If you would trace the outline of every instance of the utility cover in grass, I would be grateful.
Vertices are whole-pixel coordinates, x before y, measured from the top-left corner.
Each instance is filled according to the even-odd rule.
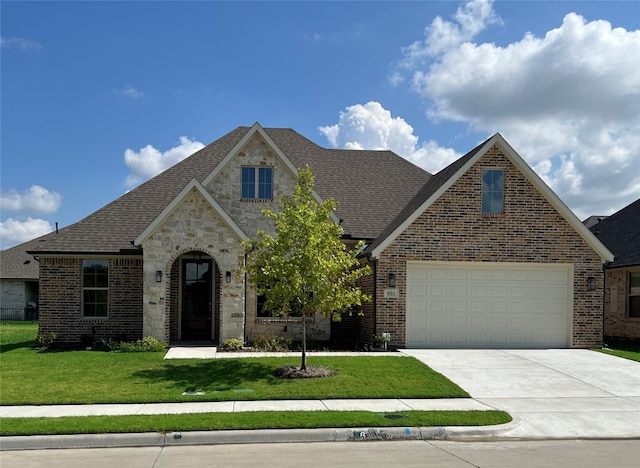
[[[304,370],[296,366],[284,366],[277,369],[273,372],[274,376],[285,379],[320,378],[333,376],[337,374],[333,369],[320,366],[308,366]]]

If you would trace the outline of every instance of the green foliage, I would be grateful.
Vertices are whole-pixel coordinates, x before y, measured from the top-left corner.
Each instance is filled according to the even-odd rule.
[[[237,351],[241,350],[244,345],[244,344],[243,340],[235,338],[230,338],[226,340],[225,340],[222,346],[222,349],[226,351]]]
[[[243,243],[247,254],[247,262],[243,269],[248,275],[249,282],[256,285],[257,293],[266,297],[265,307],[278,315],[289,316],[297,307],[306,315],[312,315],[318,310],[325,317],[331,316],[336,320],[350,307],[372,299],[355,285],[358,279],[371,273],[370,267],[361,267],[356,256],[362,244],[358,244],[355,249],[349,250],[341,240],[343,228],[331,218],[338,203],[331,198],[319,204],[314,197],[314,180],[311,168],[298,170],[298,181],[292,196],[284,196],[279,200],[280,211],[264,210],[263,214],[274,222],[275,236],[260,230],[256,239],[251,239]]]
[[[54,348],[58,337],[58,334],[54,332],[44,334],[38,333],[35,338],[35,344],[36,348],[43,350]]]
[[[104,340],[103,343],[110,351],[125,352],[125,353],[132,352],[160,352],[166,350],[166,343],[162,342],[151,336],[148,336],[133,342],[120,342],[109,340]]]
[[[257,334],[253,342],[253,346],[256,350],[260,351],[271,352],[277,352],[288,351],[292,344],[292,339],[286,339],[273,333],[266,333],[264,334]]]

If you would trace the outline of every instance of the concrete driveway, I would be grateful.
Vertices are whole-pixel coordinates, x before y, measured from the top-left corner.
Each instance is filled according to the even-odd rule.
[[[514,429],[502,435],[506,437],[526,438],[640,438],[640,363],[588,350],[566,349],[548,350],[401,350],[406,354],[415,357],[463,388],[475,399],[487,405],[509,412],[515,419]]]

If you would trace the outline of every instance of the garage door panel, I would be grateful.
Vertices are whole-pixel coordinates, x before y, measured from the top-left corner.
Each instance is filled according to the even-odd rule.
[[[462,297],[466,297],[468,293],[467,286],[465,285],[450,285],[448,289],[449,295],[452,296]]]
[[[455,281],[466,280],[468,279],[468,273],[470,273],[466,270],[460,269],[451,269],[453,270],[449,270],[449,275],[448,275],[450,279]]]
[[[427,286],[426,281],[422,283],[415,283],[409,284],[407,288],[407,292],[409,297],[422,297],[426,296],[427,292]],[[434,294],[430,291],[429,292],[430,294]]]
[[[533,264],[437,263],[410,263],[407,270],[407,346],[413,347],[568,347],[571,306],[570,265]],[[414,321],[412,315],[424,315],[426,320]]]
[[[429,284],[427,288],[430,296],[441,296],[446,297],[447,295],[447,288],[446,284]]]

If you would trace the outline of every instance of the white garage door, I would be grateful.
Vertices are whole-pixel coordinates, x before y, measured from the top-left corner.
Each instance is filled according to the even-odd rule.
[[[572,303],[572,265],[544,264],[502,263],[409,262],[407,268],[407,347],[452,348],[553,348],[569,346]]]

